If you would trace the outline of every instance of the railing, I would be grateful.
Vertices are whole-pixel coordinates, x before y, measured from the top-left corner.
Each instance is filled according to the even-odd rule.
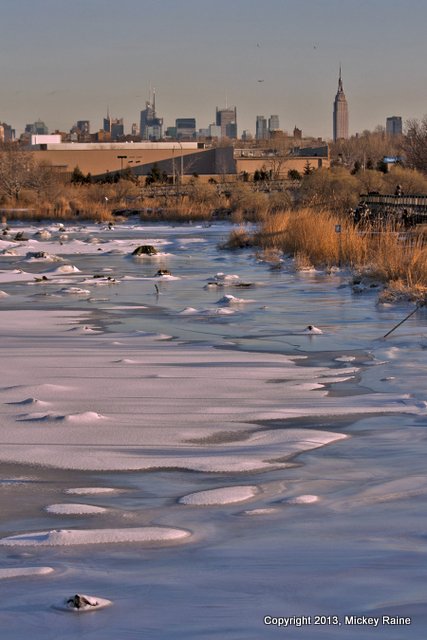
[[[427,212],[427,195],[394,195],[388,194],[384,195],[380,194],[362,194],[360,197],[360,205],[364,204],[372,209],[385,208],[393,207],[394,208],[405,208],[413,210],[418,213]]]

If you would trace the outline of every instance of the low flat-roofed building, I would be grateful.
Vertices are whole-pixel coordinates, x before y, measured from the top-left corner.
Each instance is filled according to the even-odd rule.
[[[206,149],[204,144],[199,142],[182,142],[178,141],[158,142],[147,142],[71,143],[43,143],[31,145],[27,148],[33,152],[35,159],[39,161],[45,161],[65,173],[71,174],[76,166],[85,174],[90,173],[93,177],[119,172],[125,169],[129,169],[137,175],[147,175],[150,171],[152,166],[156,163],[161,171],[165,171],[170,175],[179,175],[182,170],[187,174],[196,173],[200,174],[235,173],[235,165],[233,157],[233,149],[229,147],[226,152],[221,149]]]

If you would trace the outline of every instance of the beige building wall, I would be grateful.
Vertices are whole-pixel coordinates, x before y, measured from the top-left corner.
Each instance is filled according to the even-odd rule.
[[[255,158],[247,158],[241,157],[236,159],[236,168],[237,174],[245,172],[252,174],[257,170],[271,171],[274,173],[278,172],[280,178],[286,178],[289,170],[298,170],[302,175],[308,161],[313,169],[324,168],[329,168],[330,162],[328,158],[320,157],[288,157],[283,159],[283,162],[276,157],[270,159],[265,157]]]
[[[50,149],[32,151],[36,160],[49,163],[64,172],[71,173],[77,165],[84,174],[90,173],[95,176],[101,174],[115,172],[128,167],[132,168],[165,160],[175,158],[178,172],[181,156],[204,152],[204,149],[182,149],[174,150],[170,148],[165,149],[76,149]],[[127,158],[118,158],[122,155]]]

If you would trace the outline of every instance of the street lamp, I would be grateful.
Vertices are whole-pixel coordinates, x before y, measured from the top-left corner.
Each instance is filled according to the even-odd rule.
[[[181,186],[182,185],[183,179],[183,149],[182,144],[179,140],[178,143],[180,145],[181,153],[180,162],[181,166],[180,179]]]
[[[175,157],[174,153],[175,151],[175,147],[173,144],[172,151],[172,174],[173,172],[172,184],[175,185],[176,180],[175,161]]]

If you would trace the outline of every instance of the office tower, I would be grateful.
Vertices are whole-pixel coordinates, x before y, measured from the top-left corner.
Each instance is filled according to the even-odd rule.
[[[111,120],[111,139],[114,140],[124,137],[124,127],[123,118],[115,118]]]
[[[85,136],[90,134],[90,124],[89,120],[79,120],[81,121],[77,121],[76,126],[77,133],[80,135]]]
[[[222,136],[221,126],[220,126],[213,123],[209,125],[208,130],[208,137],[213,138],[221,138]]]
[[[177,139],[193,140],[196,135],[196,118],[177,118],[175,122],[176,131],[176,135]]]
[[[387,117],[386,122],[386,134],[391,136],[402,135],[402,118],[399,116],[394,116],[390,117]]]
[[[25,133],[35,135],[48,135],[48,128],[44,122],[40,120],[37,121],[33,123],[25,125]]]
[[[237,112],[236,107],[232,107],[223,109],[218,109],[218,106],[216,109],[216,118],[215,125],[221,128],[221,137],[226,137],[234,139],[238,138],[237,137]]]
[[[279,115],[271,115],[268,121],[268,130],[270,133],[272,132],[280,129],[279,119]]]
[[[155,91],[153,91],[153,98],[151,101],[151,94],[146,102],[145,109],[140,112],[140,135],[142,140],[148,140],[157,141],[162,138],[163,120],[162,118],[158,118],[156,114],[155,103]]]
[[[103,120],[103,128],[102,130],[107,133],[111,133],[111,118],[109,112],[109,108],[107,108],[107,115]]]
[[[334,100],[333,121],[333,138],[334,142],[340,139],[347,139],[348,137],[349,126],[348,105],[343,89],[341,74],[341,68],[340,66],[338,85],[338,90]]]
[[[256,140],[264,140],[268,138],[267,120],[264,116],[260,115],[256,116],[256,132],[255,134]]]
[[[88,142],[91,140],[90,133],[90,124],[89,120],[79,120],[70,130],[70,140],[74,142]]]

